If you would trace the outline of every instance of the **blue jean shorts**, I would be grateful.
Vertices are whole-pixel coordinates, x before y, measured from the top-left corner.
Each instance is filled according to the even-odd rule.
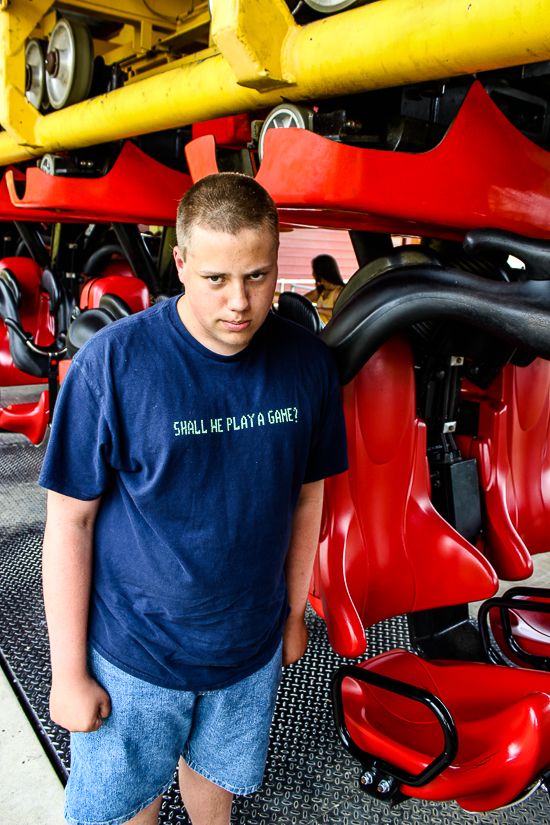
[[[183,757],[189,767],[218,786],[238,795],[253,793],[262,783],[269,738],[269,731],[281,676],[282,643],[270,662],[252,675],[227,688],[202,692],[182,691],[160,687],[126,674],[91,649],[89,664],[90,672],[111,696],[112,712],[97,732],[71,734],[71,771],[66,790],[65,819],[71,825],[122,825],[153,802],[170,787],[179,758]]]

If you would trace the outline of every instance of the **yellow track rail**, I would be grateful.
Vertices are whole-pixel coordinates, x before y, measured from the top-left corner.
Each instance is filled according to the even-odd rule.
[[[283,0],[215,0],[211,34],[220,52],[202,60],[199,52],[195,61],[42,117],[29,105],[22,118],[20,94],[17,111],[10,108],[8,97],[0,98],[0,121],[8,131],[0,134],[0,165],[47,153],[70,149],[223,116],[273,106],[283,101],[324,98],[550,59],[550,15],[547,0],[382,0],[300,27],[293,21]],[[7,42],[0,24],[0,45]],[[10,15],[9,6],[0,15]]]

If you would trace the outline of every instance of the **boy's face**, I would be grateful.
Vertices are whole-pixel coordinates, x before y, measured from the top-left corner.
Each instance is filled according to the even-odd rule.
[[[253,230],[246,229],[235,235],[194,226],[185,262],[177,246],[173,250],[180,281],[185,285],[185,294],[178,302],[178,314],[191,335],[211,351],[224,355],[232,355],[245,348],[264,321],[271,307],[277,279],[277,252],[269,229]]]

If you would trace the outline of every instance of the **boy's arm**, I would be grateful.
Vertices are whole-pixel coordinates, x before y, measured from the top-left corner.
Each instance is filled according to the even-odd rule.
[[[109,694],[88,674],[86,657],[88,616],[92,577],[93,545],[94,526],[101,498],[90,501],[83,501],[48,491],[48,510],[43,549],[43,582],[45,607],[49,633],[52,669],[52,688],[50,696],[50,714],[53,721],[71,731],[93,731],[98,729],[111,710]]]
[[[318,545],[323,499],[323,479],[312,483],[304,484],[302,488],[292,522],[291,540],[284,565],[290,610],[283,633],[283,665],[287,665],[298,660],[305,652],[308,642],[308,635],[304,617],[308,592],[316,550]]]

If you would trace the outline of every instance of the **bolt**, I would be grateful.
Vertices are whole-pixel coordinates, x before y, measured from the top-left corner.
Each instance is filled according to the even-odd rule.
[[[382,794],[386,794],[391,790],[392,786],[392,780],[382,779],[377,787],[377,791]]]
[[[445,372],[444,370],[440,370],[435,374],[434,378],[439,381],[440,380],[442,380],[445,376]]]
[[[363,785],[369,785],[373,783],[374,781],[374,776],[372,772],[368,771],[366,771],[360,778],[360,783]]]
[[[45,66],[46,70],[50,76],[55,77],[57,76],[59,69],[59,51],[55,48],[47,53],[45,60]]]

